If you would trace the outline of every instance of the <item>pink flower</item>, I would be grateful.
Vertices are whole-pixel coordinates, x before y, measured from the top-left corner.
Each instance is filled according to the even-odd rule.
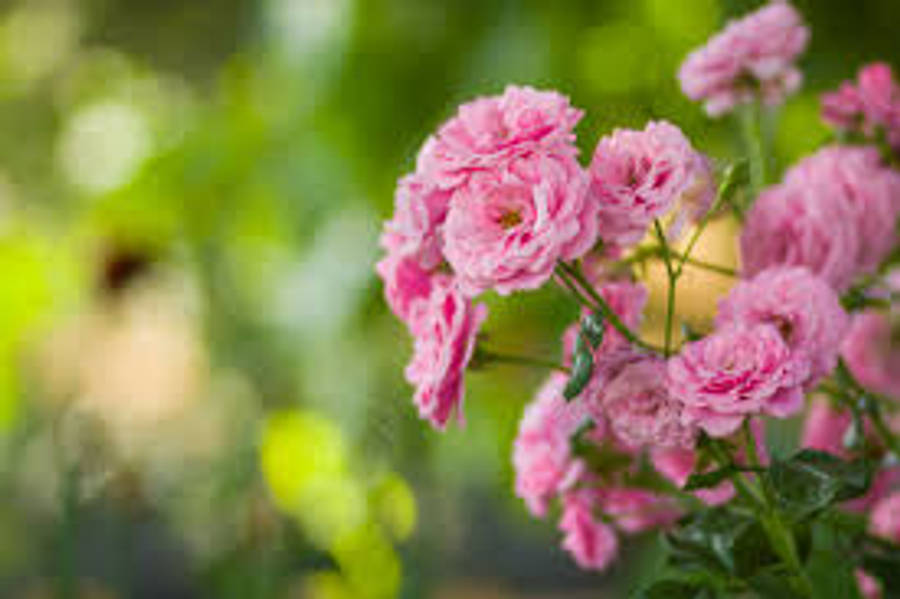
[[[376,271],[384,283],[384,291],[386,300],[393,313],[408,326],[412,326],[411,319],[414,312],[414,305],[418,302],[427,302],[436,281],[446,279],[446,275],[433,275],[423,269],[419,261],[412,256],[397,252],[387,254],[376,266]]]
[[[745,417],[758,414],[767,414],[784,419],[802,409],[803,397],[801,386],[808,376],[808,365],[795,360],[775,327],[763,324],[750,327],[730,326],[719,330],[705,338],[686,345],[679,354],[669,361],[670,393],[684,404],[686,421],[694,421],[711,436],[720,437],[734,433],[741,425]]]
[[[888,315],[875,311],[868,311],[854,315],[849,332],[844,340],[841,353],[850,371],[861,384],[878,393],[900,398],[900,344],[894,340],[895,334]]]
[[[895,82],[890,66],[884,63],[872,63],[862,68],[859,73],[857,86],[849,81],[842,83],[837,91],[822,95],[823,120],[837,129],[847,132],[861,133],[874,138],[880,129],[886,134],[890,144],[896,148],[900,143],[900,86]]]
[[[632,245],[641,239],[652,221],[663,216],[680,203],[682,214],[676,216],[676,226],[688,218],[699,219],[710,206],[714,193],[710,163],[703,155],[697,152],[679,129],[666,121],[649,122],[643,131],[617,129],[612,134],[601,139],[596,148],[589,170],[591,181],[591,197],[600,207],[600,235],[604,242],[619,246]]]
[[[515,159],[500,167],[472,174],[467,183],[454,192],[444,229],[446,257],[457,276],[462,291],[470,296],[491,288],[504,295],[516,290],[537,288],[550,278],[558,260],[571,260],[587,252],[595,244],[597,231],[595,204],[587,201],[585,175],[574,159],[556,159],[536,154],[532,157]]]
[[[679,517],[679,511],[676,504],[670,498],[664,497],[643,489],[619,487],[600,490],[603,512],[614,521],[616,526],[625,533],[636,534],[650,529],[669,526]]]
[[[540,389],[535,399],[525,410],[514,445],[513,460],[516,495],[524,500],[529,510],[537,517],[543,517],[551,499],[571,486],[585,469],[583,462],[572,455],[570,439],[582,423],[588,419],[582,402],[566,402],[561,393],[568,379],[561,373],[554,373]]]
[[[874,271],[894,244],[894,225],[900,210],[900,175],[881,164],[878,153],[872,148],[830,146],[804,159],[787,173],[783,182],[764,191],[749,212],[741,238],[742,257],[745,274],[751,276],[768,267],[780,264],[804,266],[825,279],[838,291],[844,291],[858,274]]]
[[[426,142],[419,155],[417,170],[442,189],[456,189],[475,171],[491,171],[511,159],[534,154],[574,159],[576,153],[574,128],[584,113],[570,105],[568,98],[552,91],[539,91],[529,87],[508,86],[502,96],[480,98],[461,106],[454,117],[441,126],[437,134]]]
[[[716,324],[720,327],[730,324],[753,325],[765,322],[774,325],[797,359],[810,364],[809,380],[805,382],[807,387],[814,385],[819,379],[832,371],[836,365],[840,344],[848,327],[848,316],[842,307],[838,296],[828,284],[805,268],[781,266],[760,271],[752,280],[739,282],[720,304]]]
[[[803,76],[793,63],[807,45],[809,33],[797,11],[787,3],[775,1],[739,20],[731,21],[724,30],[710,39],[705,46],[693,51],[682,64],[679,74],[682,90],[691,100],[704,100],[706,112],[711,116],[718,116],[731,111],[738,104],[752,101],[758,94],[765,103],[772,105],[781,103],[787,95],[799,88]]]
[[[882,599],[881,585],[879,581],[861,569],[855,569],[855,575],[860,592],[864,599]]]
[[[900,541],[900,492],[895,492],[881,500],[876,504],[871,514],[870,525],[870,532],[875,535],[896,543]]]
[[[583,569],[603,570],[614,560],[618,553],[618,538],[613,528],[601,520],[596,511],[599,507],[599,493],[592,489],[579,489],[566,494],[563,501],[563,513],[559,526],[560,530],[566,534],[561,546],[572,555],[578,565]]]
[[[450,281],[442,279],[435,284],[427,301],[414,303],[414,312],[410,318],[412,332],[414,336],[414,355],[406,370],[406,379],[416,387],[414,400],[422,417],[428,419],[437,428],[443,430],[453,411],[457,414],[458,422],[463,423],[464,372],[473,353],[478,332],[487,315],[487,308],[482,305],[474,305],[460,293]]]
[[[666,361],[658,358],[647,358],[628,364],[602,388],[600,402],[591,402],[591,407],[599,408],[610,423],[615,434],[628,445],[658,447],[691,447],[695,436],[695,428],[682,422],[682,404],[669,396]]]
[[[395,196],[395,207],[392,219],[386,222],[380,244],[390,253],[412,256],[426,269],[433,269],[442,262],[442,243],[440,229],[446,216],[449,203],[449,194],[436,188],[419,175],[409,175],[399,180]]]

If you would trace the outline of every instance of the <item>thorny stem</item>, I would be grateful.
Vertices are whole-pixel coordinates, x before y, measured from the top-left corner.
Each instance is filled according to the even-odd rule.
[[[589,302],[593,304],[588,306],[600,313],[612,326],[630,342],[645,349],[658,350],[644,341],[626,325],[622,321],[601,295],[596,291],[577,266],[573,266],[564,262],[560,261],[557,268],[557,272],[568,288],[579,295],[586,294]]]
[[[659,220],[654,220],[654,229],[659,242],[662,249],[663,259],[668,279],[667,295],[664,338],[664,356],[668,358],[671,353],[672,343],[672,326],[674,318],[675,306],[675,292],[678,279],[680,275],[680,270],[677,272],[673,266],[669,246]]]

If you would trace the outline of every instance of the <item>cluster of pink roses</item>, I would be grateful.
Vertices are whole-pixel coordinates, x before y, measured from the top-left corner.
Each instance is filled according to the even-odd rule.
[[[806,395],[835,370],[841,356],[856,379],[877,392],[900,397],[900,355],[891,318],[872,308],[850,317],[839,297],[862,280],[874,279],[897,244],[896,225],[900,212],[900,176],[873,146],[830,145],[788,169],[781,182],[764,189],[746,213],[740,238],[742,278],[719,304],[714,330],[673,350],[658,351],[638,337],[648,292],[631,276],[606,266],[629,255],[654,226],[665,257],[684,226],[696,222],[701,232],[717,197],[712,161],[694,149],[682,132],[669,122],[651,122],[642,130],[616,130],[600,140],[587,168],[578,163],[574,129],[583,114],[558,93],[511,86],[501,95],[467,103],[421,147],[415,171],[398,183],[393,218],[386,223],[381,242],[386,254],[377,267],[390,307],[414,338],[414,355],[406,371],[420,414],[441,429],[455,413],[461,421],[465,368],[481,348],[479,332],[488,314],[473,298],[490,289],[501,295],[539,288],[555,276],[572,291],[573,284],[601,306],[603,334],[588,345],[582,320],[563,333],[563,360],[525,410],[513,452],[517,493],[537,518],[558,500],[564,547],[583,568],[604,569],[616,555],[619,536],[673,523],[680,509],[661,488],[683,486],[698,466],[697,439],[731,438],[748,426],[763,462],[766,458],[762,417],[788,418],[803,411]],[[794,62],[810,36],[798,13],[786,2],[774,1],[735,23],[687,58],[679,74],[684,92],[718,116],[748,102],[778,103],[801,82]],[[863,69],[858,87],[849,84],[823,98],[825,120],[844,130],[900,137],[900,92],[883,65]],[[817,399],[812,406],[804,431],[804,445],[845,454],[841,443],[851,415]],[[878,503],[872,529],[900,541],[900,499],[883,497],[900,478],[900,468],[885,469],[862,506]],[[725,502],[735,493],[730,481],[692,493],[710,505]],[[583,359],[587,351],[588,378],[571,397],[566,387]],[[866,298],[890,303],[896,292],[888,280],[888,291],[867,290]],[[648,464],[659,485],[650,489],[640,478]],[[597,313],[585,307],[582,319]],[[583,273],[574,283],[566,274]]]

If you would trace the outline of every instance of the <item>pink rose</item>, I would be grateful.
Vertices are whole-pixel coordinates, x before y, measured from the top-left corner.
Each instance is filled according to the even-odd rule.
[[[537,288],[550,278],[558,261],[574,259],[587,252],[595,244],[597,229],[595,204],[587,201],[585,175],[574,159],[555,159],[537,154],[528,158],[518,158],[501,167],[472,174],[466,183],[453,194],[444,229],[446,258],[456,274],[463,292],[470,296],[491,288],[504,295],[516,290]]]
[[[426,142],[419,155],[417,170],[442,189],[457,189],[473,172],[494,170],[511,159],[534,154],[574,159],[576,153],[574,128],[584,114],[570,105],[568,98],[552,91],[539,91],[529,87],[508,86],[502,96],[480,98],[459,107],[457,114],[442,126],[436,135]]]
[[[666,362],[659,358],[646,358],[628,364],[602,388],[599,401],[591,402],[589,409],[599,409],[609,421],[613,431],[622,441],[631,446],[669,447],[692,447],[696,429],[682,420],[682,404],[669,396]]]
[[[781,265],[805,266],[826,280],[838,291],[846,290],[858,274],[874,271],[893,246],[895,240],[894,227],[900,208],[900,175],[881,164],[877,151],[871,148],[830,146],[802,160],[787,173],[783,182],[764,191],[748,213],[741,237],[742,260],[745,274],[751,276],[770,266]]]
[[[434,286],[427,301],[415,303],[413,313],[410,318],[414,342],[414,354],[406,370],[406,379],[416,387],[414,400],[422,417],[427,419],[437,428],[443,430],[454,410],[460,423],[464,421],[462,407],[464,395],[464,373],[475,347],[477,334],[488,313],[484,305],[474,305],[460,293],[452,283],[445,279],[440,279]]]
[[[751,327],[731,326],[719,330],[701,340],[685,345],[680,354],[669,360],[670,393],[684,404],[686,422],[694,421],[711,436],[720,437],[734,433],[741,425],[745,417],[758,414],[767,414],[781,418],[791,416],[803,407],[802,383],[808,378],[808,364],[796,361],[776,328],[762,323]]]
[[[381,241],[382,247],[390,253],[396,253],[412,256],[426,269],[434,269],[443,261],[440,229],[446,216],[449,203],[449,194],[437,189],[419,175],[408,175],[400,180],[395,195],[395,207],[392,219],[385,223]]]
[[[874,138],[880,130],[884,132],[892,146],[897,147],[900,143],[900,87],[894,79],[890,66],[884,63],[873,63],[863,67],[859,72],[856,86],[850,81],[843,82],[837,91],[822,95],[823,120],[837,129],[847,132],[860,133]]]
[[[704,100],[706,112],[711,116],[718,116],[731,111],[738,104],[752,101],[758,94],[765,103],[772,105],[781,103],[787,95],[799,88],[803,76],[793,63],[807,45],[809,33],[797,11],[787,3],[775,1],[738,20],[731,21],[724,30],[710,39],[705,46],[693,51],[682,64],[679,74],[682,90],[691,100]]]
[[[447,279],[446,275],[433,275],[423,269],[419,261],[412,256],[397,252],[390,253],[377,263],[376,271],[384,283],[384,294],[389,307],[396,316],[408,326],[412,326],[411,317],[415,313],[414,306],[416,302],[427,302],[436,281]]]
[[[739,282],[719,305],[716,323],[720,328],[729,324],[753,325],[765,322],[774,325],[797,359],[810,364],[809,380],[805,382],[808,389],[836,367],[840,344],[848,328],[848,316],[842,307],[838,296],[828,284],[805,268],[781,266],[760,271],[752,280]]]
[[[572,555],[579,567],[586,569],[602,570],[609,566],[618,554],[618,538],[613,528],[602,520],[596,512],[599,507],[600,493],[593,489],[579,489],[566,494],[563,501],[563,513],[559,526],[560,530],[566,534],[561,546]]]
[[[581,424],[588,419],[583,402],[566,402],[561,393],[568,379],[563,373],[553,373],[537,394],[534,400],[525,410],[514,445],[513,458],[516,495],[524,500],[529,510],[537,517],[543,517],[551,499],[571,486],[584,470],[585,464],[571,454],[571,438]]]
[[[896,543],[900,542],[900,492],[895,492],[881,500],[875,505],[871,514],[870,525],[870,532],[875,535]]]
[[[668,122],[649,122],[643,131],[617,129],[612,134],[601,139],[596,148],[589,170],[591,181],[590,193],[600,210],[600,237],[606,242],[618,246],[632,245],[640,240],[653,220],[670,212],[676,205],[680,205],[682,214],[675,216],[676,225],[680,225],[685,219],[699,219],[710,206],[714,195],[710,162],[694,149],[680,130]]]
[[[875,311],[868,311],[855,315],[841,349],[841,353],[848,367],[856,379],[865,386],[875,392],[893,397],[900,398],[900,345],[894,339],[895,334],[888,315]]]

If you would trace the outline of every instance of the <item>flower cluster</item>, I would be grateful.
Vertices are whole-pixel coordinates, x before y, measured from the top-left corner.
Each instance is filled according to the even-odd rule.
[[[830,144],[788,168],[778,183],[766,185],[764,165],[749,165],[756,178],[750,185],[739,161],[718,172],[675,124],[657,120],[638,130],[617,129],[600,139],[588,165],[579,164],[574,128],[583,115],[559,93],[511,86],[502,95],[477,99],[463,106],[421,147],[415,171],[398,182],[394,214],[380,240],[386,256],[378,263],[388,305],[414,338],[414,355],[406,371],[420,415],[442,430],[454,414],[461,423],[466,368],[508,361],[553,369],[523,415],[513,449],[516,493],[536,518],[558,517],[563,547],[582,568],[604,570],[617,555],[621,538],[655,528],[691,527],[694,516],[735,518],[734,530],[744,530],[747,512],[756,514],[782,568],[797,570],[797,548],[790,526],[831,506],[872,513],[870,533],[900,543],[900,500],[893,489],[900,481],[893,430],[900,422],[882,415],[900,395],[900,326],[892,313],[900,294],[900,270],[889,270],[899,255],[896,225],[900,216],[900,176],[879,140],[900,138],[900,95],[888,68],[875,64],[861,71],[858,86],[848,83],[823,98],[825,120],[845,132],[868,136],[868,144]],[[709,115],[722,115],[742,103],[756,106],[750,117],[783,100],[802,80],[795,63],[810,36],[797,11],[785,2],[773,1],[727,28],[686,58],[679,75],[686,96],[703,101]],[[502,296],[543,287],[552,280],[577,301],[577,320],[562,333],[562,361],[505,354],[489,347],[480,331],[488,314],[474,298],[490,290]],[[738,278],[703,331],[679,328],[675,287],[686,268],[703,268]],[[695,260],[690,253],[710,221],[732,214],[739,220],[740,270]],[[649,259],[663,262],[668,284],[661,345],[648,340],[642,328],[649,295],[640,278]],[[799,452],[792,462],[767,456],[765,422],[799,416],[809,404]],[[793,466],[811,480],[828,482],[804,515],[782,521],[780,515],[797,497],[778,498],[778,483]],[[868,594],[879,592],[880,583],[862,568],[854,573]],[[802,572],[793,572],[792,593],[812,597]],[[881,464],[865,476],[849,476],[853,466]],[[767,159],[748,149],[750,161]]]

